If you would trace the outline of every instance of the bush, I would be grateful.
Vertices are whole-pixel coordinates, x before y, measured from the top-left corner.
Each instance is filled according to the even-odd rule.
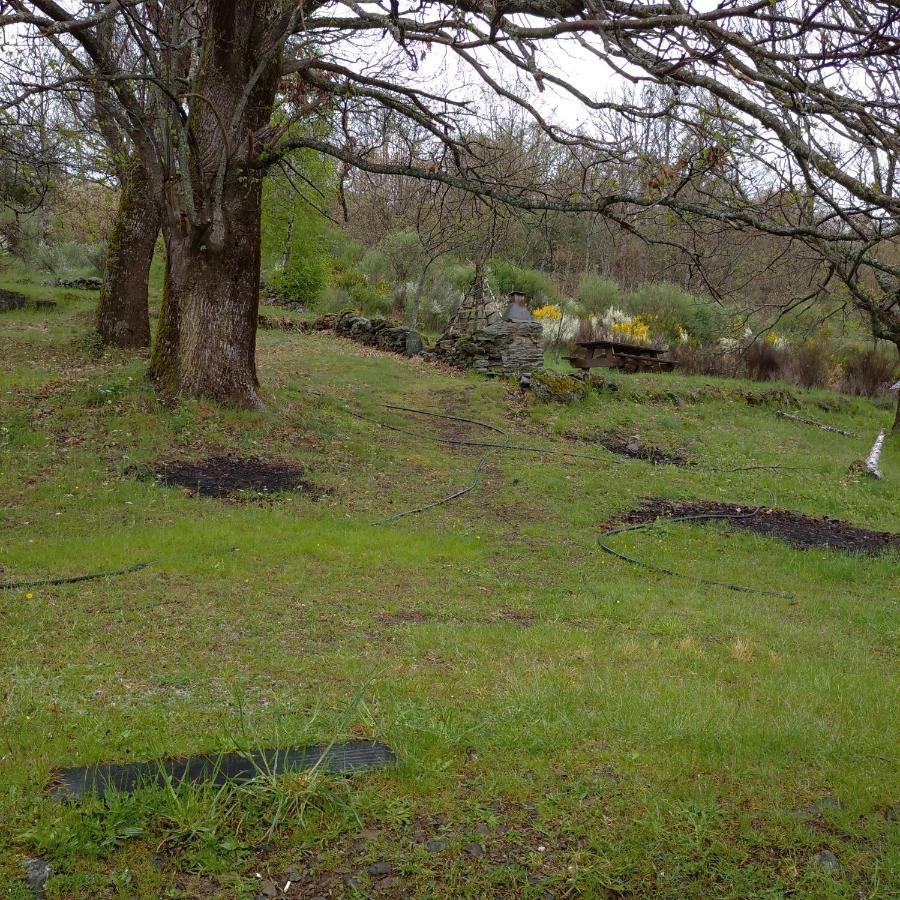
[[[500,259],[492,259],[489,264],[488,283],[491,289],[498,298],[504,297],[513,291],[521,291],[525,293],[531,306],[540,306],[550,303],[555,303],[559,298],[559,291],[550,277],[543,272],[533,269],[524,269],[509,261]]]
[[[439,332],[443,330],[460,304],[466,286],[464,280],[454,278],[452,273],[436,272],[429,279],[423,296],[419,301],[417,313],[417,326],[427,332]],[[456,269],[455,274],[460,277],[460,270]],[[463,279],[466,273],[462,271],[461,275]],[[460,287],[461,282],[464,286]]]
[[[580,308],[580,312],[583,317],[589,317],[600,314],[610,307],[620,306],[621,300],[621,289],[617,282],[589,271],[583,275],[579,283],[576,295]]]
[[[369,316],[387,316],[391,312],[394,298],[389,284],[382,280],[371,283],[364,273],[354,268],[338,269],[333,273],[330,287],[324,302],[330,311],[334,311],[335,304],[341,303],[337,309],[354,308]]]
[[[755,342],[745,349],[742,358],[742,363],[748,377],[754,380],[763,381],[778,379],[785,370],[784,352],[769,341],[764,340]]]
[[[654,325],[653,330],[674,343],[682,340],[684,331],[702,343],[714,343],[725,331],[727,315],[723,308],[710,299],[689,293],[674,285],[666,282],[646,283],[624,297],[624,305],[627,311],[640,316]]]
[[[72,241],[62,241],[51,244],[42,244],[36,247],[27,262],[36,269],[46,272],[55,277],[68,276],[102,276],[105,262],[106,244],[89,244]]]
[[[801,385],[808,388],[828,386],[835,371],[836,360],[825,340],[820,337],[810,339],[804,342],[794,352],[790,360],[792,372],[792,380]]]
[[[897,351],[884,345],[852,354],[846,362],[843,377],[840,384],[840,389],[848,393],[870,397],[888,389],[898,377],[898,367]]]
[[[315,306],[327,282],[329,268],[327,260],[321,253],[312,252],[299,256],[292,256],[286,270],[274,272],[269,281],[274,290],[284,295],[289,299],[307,306]]]
[[[680,370],[687,374],[715,376],[729,376],[734,374],[735,369],[734,360],[714,346],[701,344],[695,340],[673,345],[671,349],[671,355],[678,364]]]

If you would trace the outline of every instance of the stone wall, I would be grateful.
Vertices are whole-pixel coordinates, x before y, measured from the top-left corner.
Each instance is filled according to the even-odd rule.
[[[501,320],[470,335],[443,335],[434,347],[434,354],[443,361],[459,368],[470,368],[482,374],[512,376],[534,371],[543,367],[543,328],[539,322],[513,322]]]
[[[312,321],[260,315],[259,327],[302,332],[328,330],[366,345],[409,356],[420,355],[427,359],[437,359],[456,368],[471,369],[486,375],[517,376],[543,368],[543,329],[539,322],[513,322],[500,319],[490,326],[468,335],[443,334],[432,349],[427,347],[422,337],[414,330],[382,318],[369,318],[349,311],[336,315],[326,315]]]
[[[0,311],[6,311],[24,308],[27,298],[21,293],[0,289]]]
[[[333,327],[336,333],[362,343],[385,351],[399,353],[412,356],[421,353],[425,348],[424,342],[421,336],[411,328],[393,323],[383,318],[369,318],[350,312],[344,312],[336,317]]]

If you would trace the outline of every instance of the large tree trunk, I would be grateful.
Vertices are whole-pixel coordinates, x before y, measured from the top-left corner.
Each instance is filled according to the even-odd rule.
[[[109,240],[104,277],[97,312],[97,329],[104,343],[124,348],[141,348],[150,344],[150,330],[148,306],[148,276],[160,224],[158,208],[151,191],[148,178],[141,163],[134,157],[125,164],[120,175],[120,196],[117,214]]]
[[[256,137],[269,123],[281,66],[281,54],[267,43],[265,20],[252,0],[237,3],[213,0],[207,6],[206,46],[200,56],[200,68],[191,97],[188,129],[193,137],[190,151],[190,189],[185,193],[185,171],[170,180],[164,194],[164,229],[167,251],[165,294],[149,372],[166,394],[188,397],[201,397],[248,408],[261,408],[255,365],[256,336],[259,295],[262,167],[254,166]]]
[[[177,307],[177,322],[173,322],[175,311],[170,311],[168,327],[177,329],[177,351],[169,364],[177,367],[175,378],[169,371],[168,382],[176,382],[179,395],[194,397],[205,397],[240,406],[258,408],[262,406],[257,390],[255,355],[259,297],[261,188],[259,179],[250,177],[226,184],[224,204],[229,225],[222,241],[214,246],[198,245],[189,236],[171,235],[167,242],[169,253],[169,302]]]

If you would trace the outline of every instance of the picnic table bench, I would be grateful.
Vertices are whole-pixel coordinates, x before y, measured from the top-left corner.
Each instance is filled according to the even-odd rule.
[[[663,357],[667,350],[645,345],[632,344],[609,340],[594,340],[576,343],[577,350],[575,354],[566,358],[574,368],[589,369],[597,367],[615,368],[628,372],[649,371],[653,372],[672,371],[676,365],[674,361]]]

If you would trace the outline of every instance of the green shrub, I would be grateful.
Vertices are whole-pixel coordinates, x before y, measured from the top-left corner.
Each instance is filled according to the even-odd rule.
[[[533,269],[525,269],[509,261],[500,259],[491,259],[489,266],[488,283],[494,293],[499,297],[504,297],[514,290],[525,292],[532,307],[557,302],[560,290],[546,273]]]
[[[587,272],[582,277],[579,283],[576,295],[580,310],[580,314],[584,317],[588,317],[601,314],[611,307],[618,307],[621,302],[621,288],[617,282],[593,272]]]
[[[311,257],[292,260],[289,268],[285,271],[275,273],[271,279],[271,284],[274,289],[291,300],[310,306],[315,306],[327,282],[327,266],[322,258]]]
[[[667,282],[646,283],[624,297],[624,305],[628,312],[640,316],[654,325],[654,330],[674,342],[680,340],[682,329],[702,343],[712,343],[722,336],[726,328],[727,314],[723,308],[710,299],[695,295]]]
[[[328,308],[333,311],[336,304],[340,304],[337,309],[351,307],[371,316],[386,316],[390,314],[393,304],[393,293],[390,285],[382,279],[373,281],[357,268],[342,268],[334,271],[331,278],[331,284],[327,299]]]
[[[896,349],[884,343],[873,348],[859,349],[847,353],[844,363],[844,372],[840,387],[845,392],[858,395],[872,397],[880,392],[888,389],[897,379],[900,374],[900,366]]]

